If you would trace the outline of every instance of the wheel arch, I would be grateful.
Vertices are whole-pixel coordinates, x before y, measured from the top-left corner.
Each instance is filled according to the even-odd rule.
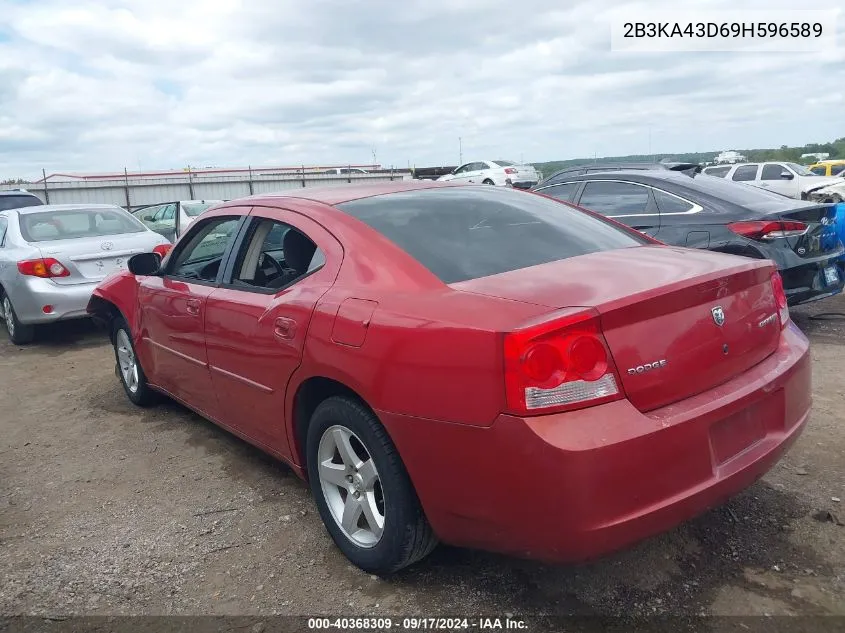
[[[290,410],[291,414],[290,434],[292,443],[291,454],[296,463],[302,469],[303,475],[307,480],[307,468],[306,441],[309,424],[312,416],[317,407],[326,399],[337,396],[344,396],[357,401],[369,410],[378,419],[376,411],[358,389],[352,387],[344,380],[324,375],[312,375],[302,381],[298,386],[292,399]]]

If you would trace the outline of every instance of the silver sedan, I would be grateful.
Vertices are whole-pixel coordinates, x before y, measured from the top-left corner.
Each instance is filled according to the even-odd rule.
[[[0,211],[0,311],[10,339],[15,345],[32,342],[35,324],[85,317],[87,304],[96,285],[108,275],[126,267],[127,260],[134,254],[155,251],[165,253],[161,247],[170,246],[167,239],[152,231],[122,208],[111,205],[43,205]]]

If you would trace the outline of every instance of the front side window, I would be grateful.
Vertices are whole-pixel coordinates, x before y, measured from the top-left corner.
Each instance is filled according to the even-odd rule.
[[[760,179],[770,181],[783,179],[783,174],[790,174],[782,164],[765,164],[762,169]]]
[[[649,193],[646,187],[629,183],[606,181],[592,181],[587,184],[579,202],[580,206],[610,217],[619,217],[645,214],[649,201]]]
[[[815,174],[821,176],[825,176],[826,174],[826,167],[824,166],[816,166],[818,167],[813,167],[810,171]],[[842,166],[845,167],[845,165]]]
[[[143,232],[147,230],[137,219],[122,210],[100,209],[88,209],[83,208],[71,210],[26,213],[19,216],[21,234],[27,242],[42,242],[69,239],[108,236]]]
[[[167,272],[172,276],[209,282],[215,281],[224,256],[234,239],[240,221],[239,217],[227,218],[214,219],[195,228],[188,238],[186,246],[180,251]]]
[[[753,181],[756,177],[758,165],[754,164],[749,165],[743,165],[736,168],[732,178],[733,181]]]
[[[287,224],[269,219],[259,219],[253,224],[235,263],[231,284],[238,287],[268,291],[277,291],[290,285],[317,269],[325,262],[325,258],[315,242],[301,231]]]

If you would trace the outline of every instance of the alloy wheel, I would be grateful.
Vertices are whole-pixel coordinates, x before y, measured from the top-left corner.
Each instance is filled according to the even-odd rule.
[[[121,329],[117,332],[116,341],[116,346],[119,369],[124,382],[128,390],[132,393],[137,392],[139,385],[139,376],[137,364],[133,349],[125,330]]]
[[[318,469],[320,485],[330,513],[346,537],[359,547],[368,548],[374,547],[380,540],[384,531],[385,511],[384,493],[376,466],[368,450],[358,436],[345,426],[335,425],[326,429],[320,440],[318,450]]]
[[[10,337],[14,337],[15,331],[14,315],[11,303],[8,297],[4,297],[3,302],[3,310],[5,321],[6,326]]]

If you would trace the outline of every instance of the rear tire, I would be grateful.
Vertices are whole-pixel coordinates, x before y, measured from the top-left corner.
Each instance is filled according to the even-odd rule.
[[[368,573],[383,574],[393,573],[424,558],[435,548],[438,542],[425,516],[407,472],[395,447],[381,424],[372,412],[355,399],[337,396],[326,399],[318,406],[311,419],[307,436],[307,459],[309,484],[323,523],[337,546],[352,563]]]
[[[158,394],[148,386],[147,380],[136,354],[132,339],[130,328],[122,316],[118,316],[113,323],[112,336],[116,365],[116,372],[127,396],[133,404],[142,407],[149,407],[158,401]]]
[[[31,343],[34,339],[35,329],[33,325],[27,325],[20,322],[15,312],[10,299],[4,292],[0,291],[0,294],[3,320],[6,327],[8,336],[11,342],[16,345],[25,345]]]

